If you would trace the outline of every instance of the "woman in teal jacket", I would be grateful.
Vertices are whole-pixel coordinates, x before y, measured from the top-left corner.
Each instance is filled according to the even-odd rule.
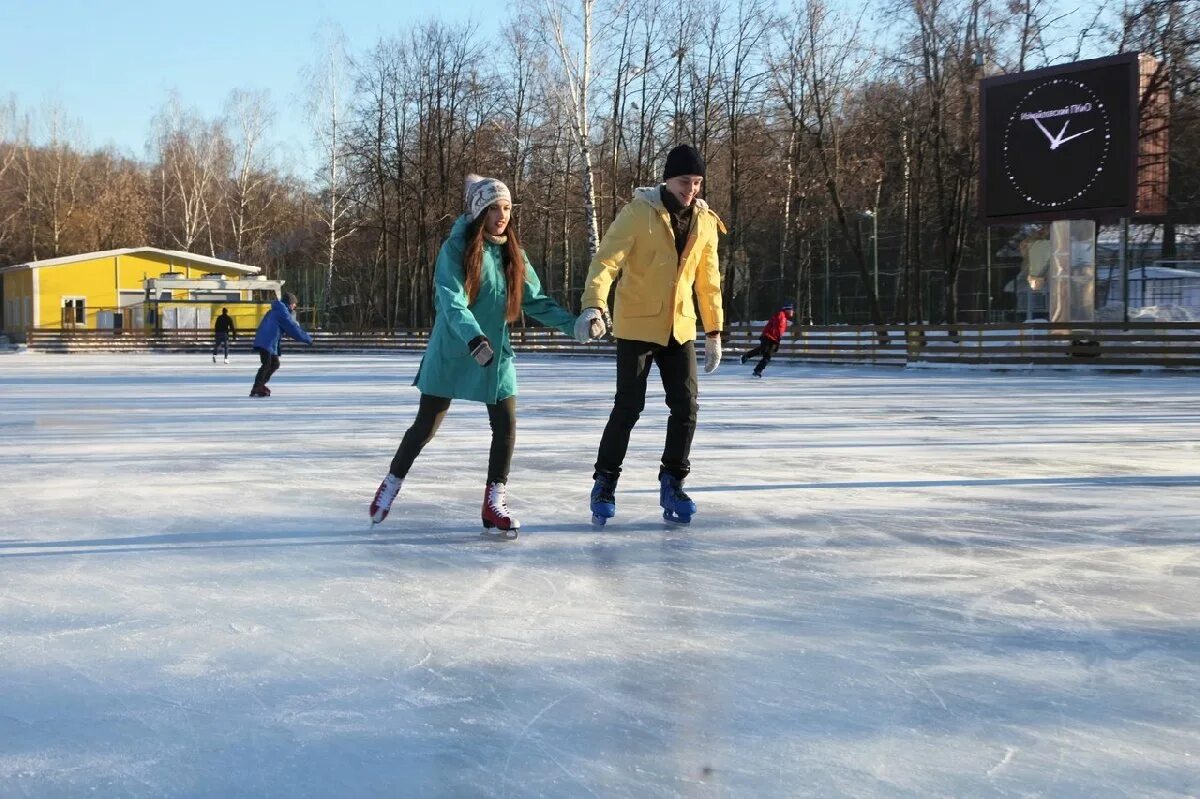
[[[512,206],[508,188],[498,180],[471,175],[467,178],[466,203],[469,212],[457,220],[441,248],[435,268],[435,323],[414,384],[422,391],[417,416],[403,438],[369,508],[373,524],[383,522],[415,458],[435,434],[454,398],[486,403],[492,432],[487,481],[481,514],[485,531],[496,527],[508,537],[515,537],[520,526],[507,507],[506,486],[514,447],[517,383],[509,332],[510,324],[523,313],[573,336],[577,318],[542,292],[540,281],[509,226]]]

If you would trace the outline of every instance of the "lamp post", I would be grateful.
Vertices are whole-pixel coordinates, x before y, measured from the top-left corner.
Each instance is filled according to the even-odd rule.
[[[877,209],[870,209],[860,212],[863,217],[869,218],[872,222],[872,257],[873,279],[873,290],[877,302],[879,297],[879,280],[878,239]]]
[[[878,242],[878,220],[877,209],[872,209],[870,214],[872,221],[872,237],[873,259],[873,277],[874,291],[877,303],[879,300],[879,265]]]
[[[823,221],[824,241],[824,281],[823,304],[823,325],[830,325],[830,256],[828,226],[828,219]]]
[[[986,235],[985,244],[986,256],[985,265],[986,289],[985,301],[986,313],[986,322],[992,322],[992,259],[991,234],[990,225],[985,226]]]

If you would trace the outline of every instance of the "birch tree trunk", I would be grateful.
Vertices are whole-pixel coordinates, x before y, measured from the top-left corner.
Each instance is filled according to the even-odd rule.
[[[562,6],[551,6],[547,0],[546,28],[553,41],[564,75],[562,80],[551,79],[551,83],[565,97],[572,112],[571,117],[573,137],[580,159],[584,223],[589,261],[595,254],[599,242],[588,106],[591,83],[592,29],[595,0],[581,0],[581,34],[578,60],[568,39]]]
[[[319,220],[324,235],[322,259],[323,275],[322,295],[318,301],[324,317],[327,321],[335,302],[334,283],[339,243],[355,231],[350,216],[349,190],[347,185],[345,125],[347,96],[346,75],[348,65],[344,34],[334,25],[318,35],[319,62],[308,69],[308,110],[321,163],[317,176],[318,192],[321,198]]]

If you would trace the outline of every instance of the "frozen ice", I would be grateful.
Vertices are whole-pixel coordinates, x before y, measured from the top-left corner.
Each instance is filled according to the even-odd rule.
[[[656,473],[666,414],[656,376],[617,491],[618,515],[599,531],[590,525],[591,464],[613,393],[611,360],[520,355],[519,439],[508,490],[524,528],[514,543],[479,538],[489,430],[482,406],[458,402],[410,474],[387,521],[371,530],[366,508],[416,407],[416,354],[325,356],[288,351],[267,400],[246,397],[258,362],[244,355],[214,366],[208,356],[0,354],[0,796],[1019,797],[1193,796],[1200,790],[1200,378],[1194,374],[1000,373],[772,365],[761,382],[734,361],[703,377],[689,491],[700,511],[688,528],[661,521]]]

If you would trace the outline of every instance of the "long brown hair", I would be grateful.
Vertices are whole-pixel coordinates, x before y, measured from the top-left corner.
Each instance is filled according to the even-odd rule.
[[[526,262],[510,217],[509,225],[505,232],[507,239],[502,251],[507,293],[505,320],[510,323],[520,318],[524,289]],[[486,209],[469,224],[465,232],[466,243],[463,262],[464,276],[464,285],[470,305],[475,302],[480,288],[482,259],[484,243],[484,222],[488,213]]]

